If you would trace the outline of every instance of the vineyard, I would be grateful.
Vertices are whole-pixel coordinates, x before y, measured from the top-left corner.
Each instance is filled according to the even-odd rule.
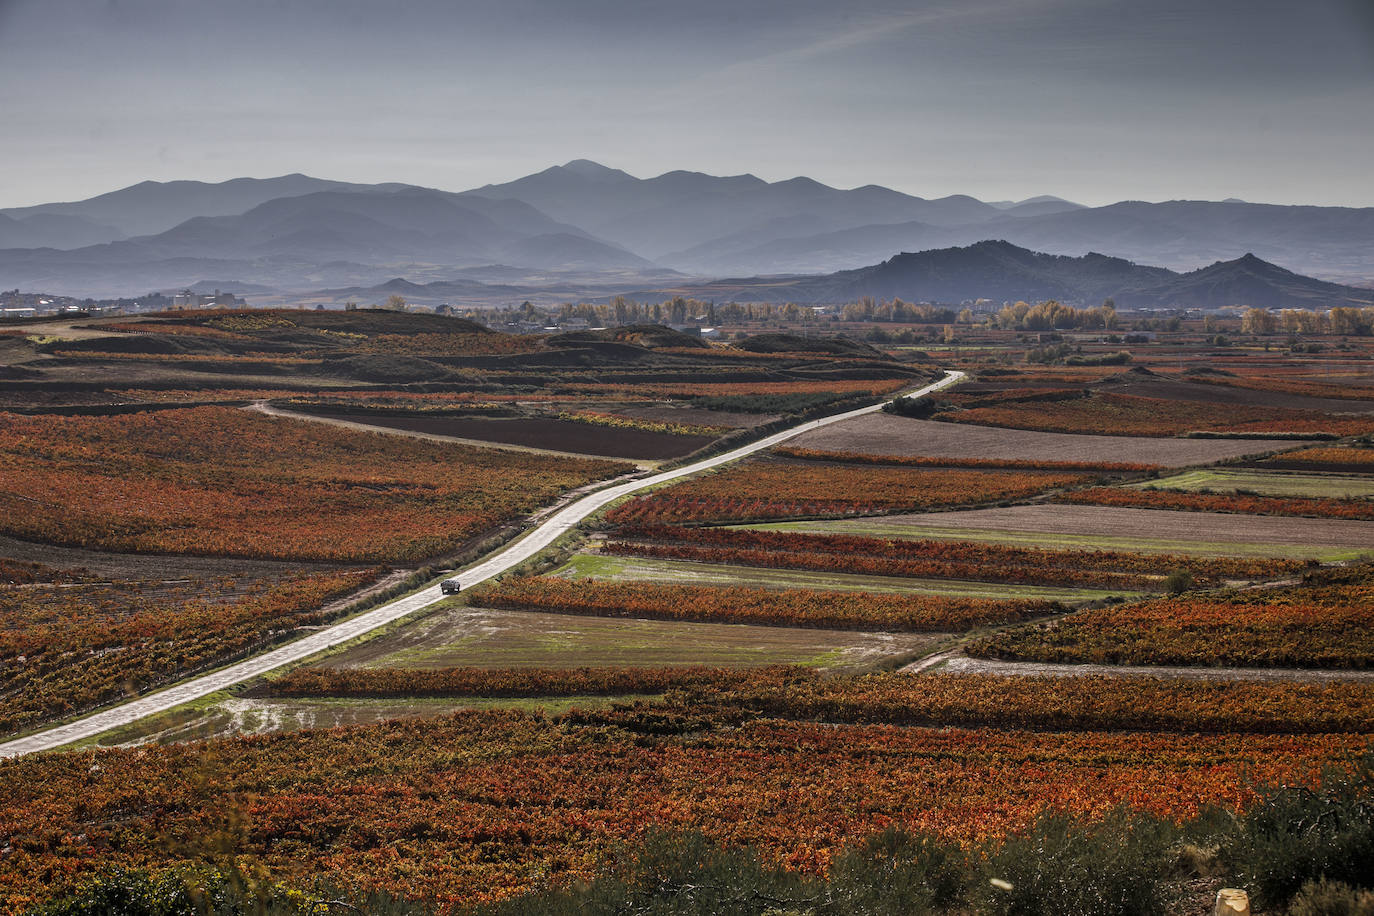
[[[547,576],[504,581],[480,588],[472,600],[489,607],[587,615],[849,629],[877,629],[916,632],[964,631],[977,626],[1028,619],[1055,611],[1057,605],[1044,602],[979,600],[932,596],[820,591],[795,589],[778,591],[741,587],[717,587],[615,582]]]
[[[271,695],[288,697],[518,697],[609,696],[662,693],[668,690],[703,688],[713,691],[747,686],[771,675],[771,670],[689,666],[656,668],[590,667],[566,669],[546,668],[492,669],[487,668],[407,669],[385,668],[299,668],[269,682]],[[782,668],[785,673],[800,669]]]
[[[1254,592],[1238,591],[1221,596],[1168,598],[1111,607],[1080,610],[1057,622],[999,633],[974,642],[966,652],[977,657],[1028,661],[1143,665],[1173,665],[1361,669],[1374,668],[1374,587],[1366,569],[1350,573],[1317,573],[1313,583]]]
[[[943,413],[938,418],[955,422],[1053,432],[1137,436],[1178,436],[1194,431],[1213,431],[1243,433],[1288,433],[1351,436],[1374,432],[1374,419],[1333,416],[1316,411],[1273,407],[1174,400],[1095,392],[1088,397],[1043,401],[1022,401],[1010,405],[980,407]]]
[[[1327,855],[1324,827],[1275,807],[1258,786],[1283,784],[1295,795],[1374,761],[1374,675],[1374,497],[1360,498],[1374,468],[1369,336],[1320,342],[1238,331],[1240,315],[1137,312],[1058,335],[979,314],[934,324],[849,320],[870,307],[792,308],[802,326],[782,327],[784,308],[711,305],[724,329],[708,344],[667,328],[614,326],[612,305],[527,306],[482,314],[495,327],[548,329],[519,336],[422,309],[188,311],[152,317],[43,319],[0,351],[0,470],[0,734],[16,736],[272,647],[335,621],[369,582],[368,601],[408,591],[427,576],[380,566],[448,565],[579,487],[636,471],[635,463],[677,460],[728,434],[732,444],[898,394],[958,367],[963,378],[930,398],[801,431],[784,445],[610,504],[493,579],[460,568],[461,593],[417,587],[401,617],[361,638],[335,631],[329,651],[115,728],[74,749],[0,759],[0,912],[21,912],[92,875],[239,863],[300,904],[314,892],[383,890],[450,916],[530,890],[561,913],[607,901],[582,881],[687,830],[797,887],[844,886],[844,850],[868,843],[870,884],[903,885],[932,849],[968,865],[963,896],[945,908],[867,906],[860,897],[733,899],[719,911],[826,914],[884,912],[1109,916],[1103,907],[1001,907],[988,863],[1019,842],[1026,870],[1009,885],[1029,899],[1024,876],[1053,873],[1085,888],[1133,853],[1111,833],[1122,822],[1163,849],[1151,875],[1183,890],[1168,913],[1210,913],[1216,887],[1246,873],[1226,857],[1245,813],[1306,830],[1284,853]],[[711,911],[700,888],[675,873],[632,890],[616,912]],[[1035,824],[1058,812],[1106,838],[1080,860],[1061,860]],[[1264,834],[1253,858],[1271,862],[1275,832]],[[505,443],[516,451],[466,446],[443,438]],[[1281,916],[1283,905],[1256,895],[1257,912]],[[1364,830],[1370,769],[1353,827]]]
[[[376,576],[376,571],[355,571],[261,579],[225,577],[206,585],[91,581],[79,573],[47,574],[41,570],[27,587],[0,589],[0,733],[9,733],[158,685],[185,673],[240,654],[299,627],[320,624],[328,618],[322,609],[333,599],[358,589]]]
[[[1074,731],[1160,731],[1261,734],[1363,733],[1371,728],[1367,712],[1374,700],[1374,681],[1334,681],[1323,683],[1204,680],[1096,676],[1073,678],[887,672],[854,677],[833,676],[808,667],[778,666],[748,670],[698,667],[650,669],[596,668],[566,669],[529,668],[513,669],[456,668],[435,670],[301,668],[269,683],[272,695],[290,697],[534,697],[659,694],[671,691],[669,704],[741,721],[760,716],[831,723]]]
[[[767,716],[841,723],[947,727],[982,727],[1060,731],[1109,731],[1124,730],[1264,734],[1362,733],[1371,728],[1368,712],[1374,702],[1374,684],[1370,682],[1276,683],[1098,676],[1065,678],[1017,676],[885,673],[856,678],[822,678],[806,670],[780,669],[739,685],[725,685],[713,690],[689,689],[691,701],[734,706]]]
[[[635,499],[606,513],[608,521],[618,525],[775,519],[802,516],[839,516],[976,504],[1023,498],[1050,490],[1086,483],[1092,478],[1065,473],[860,467],[784,463],[764,460],[734,466],[707,476],[693,478]]]
[[[846,843],[894,822],[965,842],[1024,826],[1046,807],[1098,817],[1117,804],[1183,819],[1207,804],[1243,805],[1255,797],[1250,778],[1265,783],[1311,781],[1321,765],[1364,747],[1361,736],[1202,736],[1195,734],[1036,733],[822,725],[774,720],[734,725],[690,708],[634,707],[611,713],[575,712],[558,722],[518,713],[467,713],[432,721],[402,720],[376,726],[128,751],[33,756],[0,764],[0,831],[11,851],[0,862],[0,904],[13,911],[100,868],[196,859],[211,845],[253,857],[284,881],[331,876],[447,905],[496,897],[589,873],[595,861],[618,841],[640,837],[649,826],[701,829],[724,844],[756,846],[770,860],[815,873]]]
[[[1181,569],[1200,585],[1219,585],[1228,580],[1274,579],[1300,572],[1305,565],[1296,561],[1207,558],[1161,554],[1146,555],[1106,550],[1058,550],[1012,547],[966,541],[891,539],[838,534],[813,534],[739,529],[635,526],[621,530],[620,537],[633,540],[612,540],[604,549],[611,554],[679,559],[752,566],[922,578],[969,579],[1012,583],[1148,590],[1159,588],[1165,573]]]
[[[205,407],[106,417],[27,417],[0,413],[0,533],[62,545],[113,550],[353,562],[413,562],[452,551],[476,535],[547,504],[562,491],[624,471],[619,463],[498,451],[365,433],[317,424],[276,419],[225,408]]]
[[[551,879],[584,875],[615,840],[636,838],[648,827],[697,827],[729,845],[757,845],[770,859],[812,872],[824,868],[838,846],[894,821],[965,841],[1027,824],[1044,807],[1098,815],[1118,804],[1175,817],[1192,816],[1204,802],[1243,805],[1253,794],[1240,770],[1261,781],[1310,780],[1321,764],[1364,746],[1359,736],[1249,736],[1242,745],[1226,737],[1084,733],[974,732],[768,722],[721,730],[709,714],[646,707],[608,714],[571,714],[563,725],[522,714],[462,714],[434,722],[400,721],[377,726],[217,743],[211,755],[198,745],[26,758],[0,764],[0,832],[12,849],[0,862],[0,902],[12,909],[101,867],[196,858],[210,834],[288,879],[335,875],[442,903],[501,897]]]
[[[831,451],[784,446],[773,449],[773,455],[801,460],[853,464],[938,468],[966,468],[1020,470],[1067,471],[1091,473],[1138,473],[1160,470],[1160,465],[1127,462],[1046,461],[987,458],[960,458],[873,454],[845,451]]]
[[[1355,465],[1364,466],[1374,473],[1374,448],[1317,447],[1288,452],[1279,457],[1283,463],[1311,465],[1315,470],[1326,466],[1348,466]]]
[[[592,394],[613,395],[634,399],[674,399],[689,395],[694,398],[709,397],[747,397],[813,395],[818,394],[875,397],[891,394],[912,383],[909,376],[879,380],[863,379],[838,379],[779,381],[757,380],[721,382],[693,381],[686,391],[681,383],[671,384],[646,382],[632,384],[615,382],[600,382],[568,383],[568,390]]]
[[[1359,520],[1374,520],[1374,501],[1366,499],[1347,499],[1300,497],[1272,497],[1235,494],[1219,494],[1149,489],[1091,487],[1059,494],[1055,498],[1062,503],[1192,511]]]

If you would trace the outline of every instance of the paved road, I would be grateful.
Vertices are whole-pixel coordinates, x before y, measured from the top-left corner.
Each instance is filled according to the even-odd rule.
[[[337,623],[276,649],[64,725],[0,744],[0,758],[56,749],[138,721],[243,682],[365,634],[421,610],[445,598],[437,585]],[[528,533],[454,576],[465,590],[527,561],[576,526],[579,522],[615,500],[653,486],[706,471],[737,460],[814,429],[880,410],[882,405],[875,405],[819,419],[808,421],[733,450],[679,468],[598,490],[555,512]],[[920,397],[951,385],[965,377],[962,372],[948,371],[945,377],[903,397]]]

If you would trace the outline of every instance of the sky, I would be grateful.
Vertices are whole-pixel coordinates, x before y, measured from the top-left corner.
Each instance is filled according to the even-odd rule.
[[[221,180],[298,172],[350,182],[400,181],[456,191],[511,179],[577,158],[588,158],[644,178],[677,169],[781,179],[802,175],[842,188],[875,183],[927,198],[962,192],[990,201],[1053,194],[1095,206],[1123,199],[1240,199],[1274,203],[1374,206],[1374,0],[401,0],[0,0],[0,207],[79,199],[145,180]]]

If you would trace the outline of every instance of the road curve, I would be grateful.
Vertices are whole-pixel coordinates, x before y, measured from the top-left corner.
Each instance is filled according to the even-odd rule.
[[[345,620],[270,651],[74,721],[0,744],[0,759],[59,748],[138,721],[243,682],[365,634],[423,609],[445,598],[436,585]],[[616,500],[641,490],[709,470],[771,447],[810,430],[881,410],[882,403],[806,422],[713,457],[674,469],[594,491],[557,511],[525,535],[455,575],[465,590],[514,567],[536,555],[593,513]],[[948,370],[944,378],[902,397],[918,398],[950,386],[965,377],[963,372]]]

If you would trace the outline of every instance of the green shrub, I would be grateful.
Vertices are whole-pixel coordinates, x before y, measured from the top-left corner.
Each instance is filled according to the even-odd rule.
[[[473,916],[561,916],[632,913],[653,916],[753,916],[766,912],[808,911],[820,898],[821,882],[762,862],[753,850],[746,848],[726,849],[717,846],[697,831],[677,832],[650,830],[633,851],[627,846],[604,875],[585,885],[522,896],[472,910]]]
[[[1168,861],[1166,853],[1176,834],[1176,828],[1150,816],[1117,810],[1098,822],[1089,823],[1063,814],[1045,814],[1027,832],[1009,838],[988,855],[975,894],[979,912],[1009,916],[1154,916],[1163,910],[1162,885]]]
[[[249,914],[264,916],[293,916],[302,911],[284,895],[267,885],[250,880],[239,874],[227,875],[217,872],[197,874],[169,870],[155,876],[143,871],[113,870],[94,879],[72,894],[31,911],[33,916],[211,916]]]
[[[1374,750],[1347,769],[1328,769],[1318,789],[1295,786],[1264,790],[1255,804],[1235,822],[1234,829],[1224,843],[1222,853],[1242,885],[1253,890],[1260,906],[1282,907],[1308,882],[1324,879],[1363,888],[1374,888],[1374,769]]]
[[[845,850],[834,861],[829,872],[829,891],[823,912],[837,914],[920,914],[943,911],[963,897],[969,879],[970,863],[967,854],[959,848],[929,836],[889,828],[857,846]]]
[[[1177,569],[1170,572],[1164,580],[1164,588],[1170,595],[1178,595],[1190,589],[1194,583],[1194,579],[1191,573],[1185,569]]]
[[[1374,916],[1374,892],[1357,889],[1347,884],[1322,880],[1306,883],[1294,898],[1287,912],[1289,916]]]

